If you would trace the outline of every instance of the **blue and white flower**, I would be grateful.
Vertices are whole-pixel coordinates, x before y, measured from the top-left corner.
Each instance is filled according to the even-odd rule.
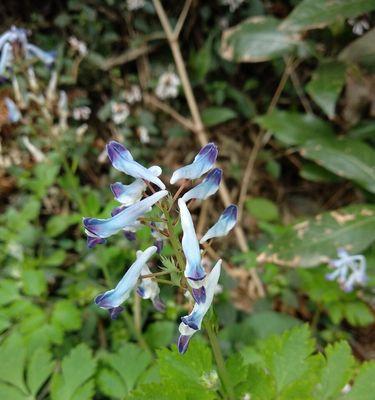
[[[145,277],[147,278],[142,278],[141,282],[137,289],[137,294],[144,299],[150,299],[152,302],[156,310],[163,312],[165,311],[165,304],[161,300],[159,296],[160,292],[160,289],[158,284],[155,280],[150,277]],[[141,276],[151,275],[151,272],[146,262],[143,267],[141,272]],[[137,250],[137,258],[141,253]]]
[[[135,178],[139,178],[149,182],[152,182],[160,188],[164,190],[165,186],[163,182],[151,171],[140,164],[134,160],[130,152],[121,144],[115,141],[111,141],[107,146],[107,152],[110,159],[114,168],[131,176]]]
[[[182,243],[182,247],[186,260],[186,265],[184,274],[189,284],[192,288],[192,292],[195,300],[198,303],[204,302],[206,297],[204,285],[206,276],[206,273],[202,265],[200,249],[191,215],[185,203],[182,199],[178,199],[178,204],[180,211],[181,224],[183,232]]]
[[[222,170],[218,168],[215,168],[208,173],[201,183],[194,187],[183,195],[182,198],[183,201],[186,202],[192,199],[198,199],[203,200],[214,194],[218,191],[222,176]]]
[[[15,123],[19,122],[22,117],[21,113],[18,107],[13,100],[7,97],[4,98],[4,99],[6,107],[7,107],[8,115],[8,119],[10,123]]]
[[[330,261],[329,266],[334,269],[334,271],[326,275],[326,279],[331,280],[337,280],[340,285],[344,291],[349,292],[353,290],[355,285],[359,285],[363,286],[367,282],[366,269],[366,258],[362,255],[349,255],[345,249],[338,249],[337,253],[339,258]]]
[[[202,244],[213,238],[226,236],[229,232],[229,231],[233,229],[237,222],[237,216],[238,210],[237,206],[232,204],[226,208],[219,218],[217,222],[211,227],[201,239],[200,242]]]
[[[204,174],[213,168],[217,158],[218,152],[217,146],[213,143],[209,143],[202,148],[199,152],[194,159],[193,163],[180,168],[175,171],[174,172],[169,183],[173,184],[182,179],[191,179],[189,180],[200,178]]]
[[[135,224],[138,218],[142,216],[149,211],[155,203],[159,201],[169,193],[165,190],[157,192],[150,196],[122,210],[122,211],[110,218],[104,219],[88,218],[84,218],[83,222],[87,236],[88,244],[89,247],[93,247],[97,244],[104,243],[105,239],[126,228]]]
[[[209,309],[212,303],[217,285],[219,280],[221,270],[221,266],[222,260],[218,260],[218,261],[210,273],[207,278],[205,287],[206,291],[206,298],[204,302],[195,304],[193,309],[191,313],[187,316],[181,318],[181,322],[179,327],[180,335],[178,342],[178,349],[181,354],[185,353],[188,347],[190,339],[197,331],[201,329],[202,322],[204,317]]]
[[[121,306],[129,297],[136,285],[144,266],[150,258],[154,255],[157,250],[155,246],[151,246],[144,251],[137,252],[137,257],[134,263],[129,268],[115,288],[97,296],[95,299],[95,304],[99,306],[100,308],[108,310],[112,319],[116,319],[123,310]]]

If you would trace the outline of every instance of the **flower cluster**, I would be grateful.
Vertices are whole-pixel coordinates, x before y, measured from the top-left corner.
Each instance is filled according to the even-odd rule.
[[[11,28],[0,36],[0,49],[1,53],[0,60],[0,76],[4,76],[7,70],[11,68],[15,60],[19,57],[25,58],[27,61],[36,58],[43,62],[47,66],[51,66],[55,60],[55,52],[47,52],[28,42],[26,30],[15,26],[12,26]]]
[[[355,285],[363,285],[367,282],[366,269],[366,258],[362,255],[349,255],[345,249],[337,249],[338,259],[330,260],[329,266],[335,270],[325,276],[329,280],[337,280],[340,285],[344,291],[348,292],[352,291]]]
[[[130,240],[134,240],[136,230],[143,224],[149,226],[156,243],[144,251],[137,252],[135,261],[129,268],[116,287],[96,297],[95,302],[99,307],[109,311],[111,318],[116,318],[123,309],[121,305],[134,289],[142,298],[151,300],[157,310],[164,311],[164,305],[159,296],[160,290],[156,278],[158,274],[152,274],[147,263],[155,253],[159,253],[162,249],[164,241],[169,240],[175,252],[182,288],[190,293],[195,302],[190,314],[181,318],[178,346],[180,353],[185,353],[191,336],[201,328],[203,319],[210,307],[218,285],[222,260],[217,261],[211,272],[207,273],[203,264],[200,246],[213,238],[225,236],[235,226],[237,219],[237,207],[233,205],[228,206],[216,222],[199,241],[195,229],[192,217],[188,207],[191,200],[203,200],[215,193],[219,187],[223,171],[214,167],[218,153],[217,148],[212,142],[203,147],[191,163],[174,171],[169,183],[180,185],[173,198],[160,178],[162,171],[159,166],[144,167],[134,160],[130,152],[121,144],[112,140],[107,146],[107,154],[114,168],[134,178],[133,182],[127,185],[120,182],[112,183],[111,190],[115,199],[120,205],[112,211],[112,216],[106,219],[84,218],[83,222],[89,248],[103,243],[111,236],[120,231]],[[172,228],[180,220],[183,235],[181,241]],[[154,205],[161,211],[157,217],[144,217]],[[182,194],[185,188],[189,189],[190,182],[206,175],[198,184]],[[177,199],[177,217],[174,222],[173,205]],[[181,261],[180,253],[182,249],[185,260]],[[149,188],[151,193],[147,194]]]
[[[157,97],[163,100],[170,98],[175,98],[178,96],[178,92],[180,84],[180,80],[178,76],[173,72],[169,71],[170,72],[164,72],[159,78],[155,91]]]

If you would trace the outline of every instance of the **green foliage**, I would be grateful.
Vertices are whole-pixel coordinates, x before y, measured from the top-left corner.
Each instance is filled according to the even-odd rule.
[[[278,219],[279,215],[278,209],[274,203],[269,200],[265,198],[251,198],[246,201],[246,207],[250,214],[256,218],[263,221],[273,221]]]

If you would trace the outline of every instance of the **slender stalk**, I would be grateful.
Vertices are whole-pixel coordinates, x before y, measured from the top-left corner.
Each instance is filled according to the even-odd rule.
[[[234,390],[229,376],[226,368],[225,363],[221,350],[219,342],[217,337],[209,322],[204,321],[203,324],[206,330],[211,346],[215,359],[221,381],[226,393],[229,400],[234,400],[235,398]]]

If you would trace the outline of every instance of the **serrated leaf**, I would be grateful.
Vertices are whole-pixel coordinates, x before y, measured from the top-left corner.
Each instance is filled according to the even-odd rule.
[[[313,160],[328,170],[340,176],[354,181],[370,192],[375,193],[375,168],[374,164],[375,156],[375,151],[368,145],[358,140],[350,139],[326,139],[321,138],[309,141],[305,145],[300,148],[300,152],[303,157]]]
[[[52,361],[50,352],[45,348],[37,348],[32,354],[28,363],[27,374],[27,385],[32,395],[35,396],[38,392],[43,384],[45,382],[52,372],[54,367],[54,362]]]
[[[70,351],[69,355],[65,356],[61,365],[61,373],[56,373],[53,378],[51,389],[51,396],[52,400],[73,400],[78,392],[82,394],[82,388],[93,375],[95,372],[96,366],[96,362],[93,358],[90,350],[85,344],[81,344]],[[86,394],[91,391],[91,382],[84,390]]]
[[[281,25],[281,29],[288,31],[300,31],[318,28],[322,28],[338,20],[339,19],[352,18],[375,9],[375,4],[373,0],[302,0],[293,10]]]
[[[342,398],[345,400],[373,400],[374,395],[375,391],[375,361],[364,363],[361,367],[359,372],[356,378],[353,386],[349,393]]]
[[[313,73],[311,81],[306,86],[306,90],[315,102],[320,106],[327,116],[331,119],[335,116],[335,108],[338,97],[345,83],[345,74],[346,68],[344,64],[334,61],[332,62],[324,63],[319,66],[317,70]]]
[[[217,125],[223,123],[236,117],[237,113],[231,109],[224,107],[211,107],[204,109],[202,112],[202,120],[205,126],[209,127]]]
[[[97,382],[101,392],[107,396],[112,397],[118,399],[122,399],[128,392],[128,391],[122,379],[118,374],[118,373],[112,370],[107,368],[103,368],[99,373],[97,378]]]
[[[309,140],[321,137],[333,137],[333,131],[330,125],[326,122],[310,114],[306,114],[289,111],[283,111],[275,109],[271,112],[262,116],[258,116],[255,120],[262,128],[271,132],[281,142],[286,145],[292,145],[303,144]]]
[[[326,356],[326,364],[321,372],[321,379],[316,393],[316,397],[322,400],[335,400],[340,394],[342,389],[349,380],[352,374],[352,370],[355,364],[355,360],[351,352],[351,349],[347,342],[342,341],[333,345],[329,345],[325,350]]]
[[[26,349],[22,338],[18,333],[14,333],[3,342],[0,347],[0,360],[3,360],[0,364],[0,380],[15,386],[23,393],[28,393],[24,381],[24,371],[26,359]]]
[[[315,266],[321,263],[325,263],[336,257],[336,250],[342,247],[347,249],[354,254],[362,251],[368,247],[375,239],[375,206],[367,204],[357,204],[333,211],[317,215],[316,217],[304,220],[294,225],[287,230],[276,240],[271,244],[269,244],[266,250],[257,257],[257,262],[270,262],[280,265],[295,267],[310,267]]]
[[[270,60],[288,54],[294,50],[300,42],[300,36],[297,34],[292,34],[278,30],[280,21],[270,16],[258,16],[247,19],[236,26],[224,31],[221,43],[221,56],[227,60],[239,62],[261,62]]]

